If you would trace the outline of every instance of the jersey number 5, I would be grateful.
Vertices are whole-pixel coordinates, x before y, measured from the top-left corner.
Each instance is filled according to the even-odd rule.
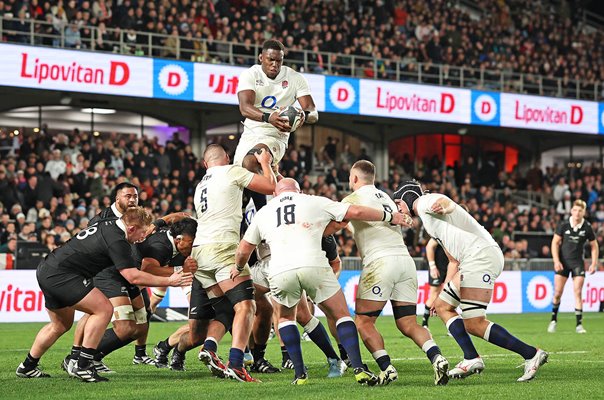
[[[277,217],[277,227],[279,227],[282,223],[286,225],[295,224],[295,204],[290,204],[283,207],[276,209]]]
[[[207,188],[203,188],[201,191],[200,204],[201,212],[205,212],[207,209]]]

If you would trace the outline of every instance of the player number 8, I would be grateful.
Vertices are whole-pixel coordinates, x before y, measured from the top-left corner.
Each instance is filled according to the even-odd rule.
[[[77,234],[77,239],[82,240],[86,239],[87,237],[92,235],[96,233],[98,229],[96,226],[92,226],[82,231]]]

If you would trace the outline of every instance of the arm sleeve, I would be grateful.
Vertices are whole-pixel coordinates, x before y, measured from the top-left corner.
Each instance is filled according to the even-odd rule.
[[[229,178],[237,184],[240,188],[245,188],[249,185],[253,178],[255,174],[240,166],[232,165],[232,166],[228,173]]]
[[[322,240],[322,250],[325,251],[327,257],[329,261],[331,261],[335,260],[338,256],[337,247],[335,239],[333,235],[329,235],[331,236],[323,237]]]
[[[299,98],[304,96],[311,95],[311,92],[310,87],[307,80],[306,79],[302,74],[298,73],[298,84],[296,92],[296,98]]]
[[[562,237],[563,235],[563,227],[564,223],[562,222],[558,224],[556,228],[555,233],[556,234]]]
[[[156,244],[152,246],[149,246],[142,251],[141,252],[142,258],[152,258],[158,261],[162,267],[168,265],[169,262],[172,256],[172,249],[162,244]]]
[[[237,92],[240,92],[246,90],[251,90],[255,91],[255,82],[253,78],[253,74],[252,74],[250,69],[246,69],[248,70],[243,71],[240,76],[239,78]]]
[[[246,231],[245,236],[244,234],[243,240],[244,240],[249,243],[254,245],[258,245],[261,241],[261,237],[260,232],[258,226],[258,220],[260,219],[258,214],[257,213],[252,222]]]
[[[123,240],[116,240],[108,246],[108,253],[114,265],[118,270],[123,269],[135,267],[137,266],[132,254],[132,249],[130,245],[127,241]]]
[[[317,201],[319,202],[318,206],[326,213],[328,214],[330,220],[335,220],[341,222],[344,218],[351,204],[349,204],[338,202],[333,201],[329,199],[320,197],[316,197]]]

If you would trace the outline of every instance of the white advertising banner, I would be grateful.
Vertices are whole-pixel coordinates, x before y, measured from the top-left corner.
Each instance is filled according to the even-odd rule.
[[[455,89],[447,87],[407,84],[392,82],[365,79],[360,81],[360,115],[367,115],[433,121],[464,123],[470,123],[471,90]]]
[[[0,63],[0,85],[52,90],[75,91],[80,92],[145,97],[153,97],[153,63],[151,58],[130,57],[112,54],[69,50],[0,44],[0,54],[2,54],[2,63]]]
[[[512,127],[541,130],[587,133],[597,134],[599,125],[598,118],[598,103],[585,101],[552,98],[502,93],[500,96],[501,108],[500,125],[506,127]]]

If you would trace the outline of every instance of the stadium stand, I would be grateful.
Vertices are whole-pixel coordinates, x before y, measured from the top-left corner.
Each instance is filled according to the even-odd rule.
[[[518,0],[478,1],[413,0],[341,1],[320,2],[314,1],[268,0],[196,1],[184,0],[139,2],[131,0],[115,1],[108,0],[80,1],[33,0],[29,3],[8,0],[0,2],[0,37],[7,42],[89,49],[129,54],[182,59],[195,61],[249,65],[254,64],[259,45],[268,38],[280,39],[288,49],[287,64],[302,71],[416,82],[565,97],[592,99],[602,99],[602,32],[585,23],[579,2],[571,0],[552,2],[545,0],[526,2]]]

